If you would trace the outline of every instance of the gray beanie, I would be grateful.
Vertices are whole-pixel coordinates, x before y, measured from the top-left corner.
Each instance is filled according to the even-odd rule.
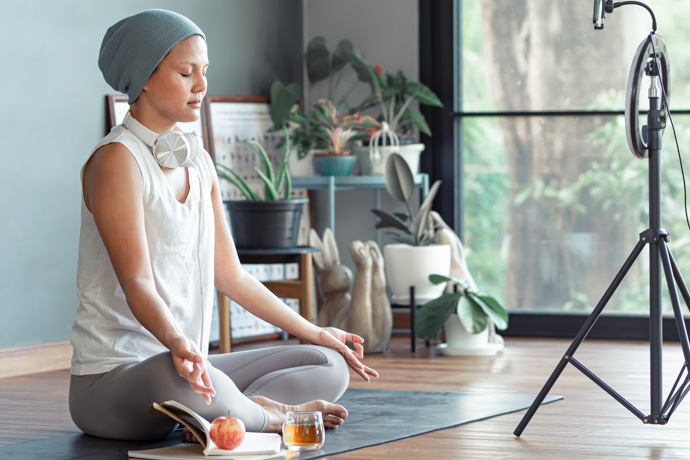
[[[205,39],[205,35],[191,20],[177,13],[160,9],[146,10],[117,22],[107,30],[100,48],[98,64],[107,83],[114,89],[128,95],[130,104],[136,101],[151,75],[163,59],[176,44],[189,36],[198,35]]]

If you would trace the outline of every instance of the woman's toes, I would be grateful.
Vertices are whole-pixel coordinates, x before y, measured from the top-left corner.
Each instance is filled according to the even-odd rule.
[[[324,425],[328,428],[336,428],[340,426],[344,423],[343,419],[340,418],[335,416],[329,415],[324,417],[323,422],[324,420]]]

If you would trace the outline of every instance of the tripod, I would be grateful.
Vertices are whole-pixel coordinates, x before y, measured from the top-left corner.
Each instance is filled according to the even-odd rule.
[[[690,373],[687,368],[690,361],[690,347],[684,320],[679,305],[677,288],[684,299],[686,306],[690,306],[690,294],[668,246],[669,233],[661,227],[660,159],[662,131],[666,124],[666,108],[662,105],[656,82],[660,75],[658,55],[654,50],[653,59],[645,64],[644,71],[652,81],[649,91],[649,111],[647,117],[647,128],[649,171],[649,228],[640,234],[640,239],[593,311],[587,319],[531,406],[513,433],[519,437],[567,365],[571,364],[646,424],[666,424],[675,410],[690,390]],[[639,410],[573,357],[576,351],[588,334],[610,299],[643,249],[649,244],[650,278],[650,397],[651,414],[646,415]],[[685,361],[667,398],[662,405],[662,325],[661,302],[661,268],[664,273]],[[684,372],[686,377],[681,382]]]

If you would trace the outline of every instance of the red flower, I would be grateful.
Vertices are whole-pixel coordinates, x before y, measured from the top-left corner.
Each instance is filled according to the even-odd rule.
[[[380,65],[376,65],[374,69],[377,74],[381,75],[382,73],[382,66]]]

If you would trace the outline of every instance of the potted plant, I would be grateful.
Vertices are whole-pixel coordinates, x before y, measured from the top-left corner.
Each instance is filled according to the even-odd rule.
[[[223,201],[230,216],[230,223],[234,241],[237,248],[243,249],[254,248],[263,248],[270,249],[296,247],[297,242],[299,222],[304,205],[309,200],[305,198],[290,198],[292,185],[288,164],[291,151],[289,139],[286,132],[283,159],[276,175],[269,156],[261,144],[253,140],[246,141],[259,157],[264,167],[264,171],[255,166],[255,170],[263,182],[264,194],[258,193],[239,175],[229,167],[216,163],[216,169],[220,178],[227,180],[237,187],[247,200],[229,200]]]
[[[294,86],[285,86],[278,82],[274,82],[271,89],[271,108],[274,124],[278,126],[290,126],[292,141],[297,146],[298,155],[305,155],[310,151],[315,151],[314,166],[318,174],[336,176],[345,176],[349,175],[356,161],[356,157],[350,154],[349,141],[368,137],[368,132],[377,129],[379,125],[377,121],[370,116],[362,116],[357,113],[341,116],[339,109],[330,99],[319,99],[314,105],[310,115],[306,114],[299,106],[294,106],[297,102]]]
[[[393,152],[399,153],[408,163],[415,174],[419,171],[419,157],[424,148],[424,144],[414,142],[413,127],[431,137],[431,130],[423,114],[412,106],[412,102],[433,107],[443,107],[442,102],[430,88],[422,83],[408,80],[400,69],[394,74],[387,71],[385,80],[382,76],[383,71],[381,66],[372,66],[355,53],[348,53],[352,65],[358,76],[359,80],[368,84],[372,94],[353,110],[361,111],[371,106],[378,106],[380,110],[379,120],[385,130],[389,130],[391,134],[377,137],[381,139],[392,138],[392,142],[373,142],[356,150],[364,173],[381,174],[388,155]],[[372,134],[372,140],[376,137]]]
[[[426,300],[437,297],[442,293],[444,286],[436,286],[427,279],[431,273],[449,274],[451,262],[451,249],[449,245],[441,244],[433,244],[429,214],[433,200],[442,182],[435,181],[415,214],[410,205],[411,199],[416,190],[413,177],[408,165],[400,155],[393,153],[387,158],[385,175],[387,192],[395,199],[405,204],[407,213],[391,213],[378,209],[371,210],[379,219],[376,225],[377,229],[390,228],[394,239],[397,243],[384,245],[384,258],[388,282],[393,297],[392,303],[408,303],[410,286],[415,286],[415,300]]]
[[[449,282],[454,283],[455,289],[451,292],[443,294],[423,305],[417,312],[415,316],[415,333],[417,337],[432,342],[443,327],[445,333],[446,343],[439,346],[442,352],[449,355],[488,355],[496,353],[503,346],[502,341],[492,342],[489,337],[489,331],[493,323],[497,329],[504,330],[508,325],[508,312],[498,300],[487,294],[470,289],[470,284],[467,280],[436,274],[429,275],[429,281],[434,284],[444,286]]]

